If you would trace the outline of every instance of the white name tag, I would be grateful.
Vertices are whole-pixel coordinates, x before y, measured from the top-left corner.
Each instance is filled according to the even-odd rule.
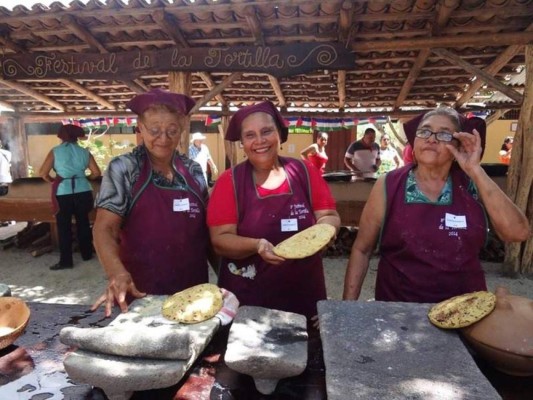
[[[176,212],[180,212],[189,211],[190,209],[189,198],[184,198],[186,199],[174,199],[173,204],[173,211]]]
[[[282,219],[281,222],[281,231],[284,232],[298,231],[298,223],[296,218],[293,218],[289,219]]]
[[[445,217],[445,226],[451,228],[461,228],[463,229],[467,227],[466,218],[466,216],[462,215],[454,215],[446,212]]]

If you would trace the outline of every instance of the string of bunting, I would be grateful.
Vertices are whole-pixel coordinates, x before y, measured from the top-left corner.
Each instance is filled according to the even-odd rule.
[[[366,124],[386,123],[386,117],[366,118],[324,118],[302,117],[286,117],[285,121],[290,133],[310,133],[314,130],[325,131],[334,131],[344,129],[349,129],[354,126]],[[207,115],[205,122],[205,126],[214,126],[220,124],[221,120],[221,116],[213,115]]]
[[[115,126],[124,127],[135,126],[137,123],[137,119],[128,117],[99,117],[101,118],[78,119],[66,119],[62,120],[63,125],[71,124],[85,128],[94,128]]]

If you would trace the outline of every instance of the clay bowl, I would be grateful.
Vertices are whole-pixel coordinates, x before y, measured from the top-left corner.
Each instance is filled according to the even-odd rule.
[[[507,290],[498,288],[496,292],[496,305],[494,310],[487,316],[478,322],[468,327],[461,329],[461,334],[478,355],[495,368],[509,375],[522,376],[533,376],[533,300],[523,297],[511,295]]]
[[[13,297],[0,297],[0,349],[3,349],[14,343],[17,338],[23,333],[28,323],[30,315],[30,310],[23,300]]]

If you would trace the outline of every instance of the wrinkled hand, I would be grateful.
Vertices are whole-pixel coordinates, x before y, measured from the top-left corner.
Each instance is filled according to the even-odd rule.
[[[269,242],[265,239],[260,239],[257,248],[257,252],[263,259],[265,261],[270,264],[278,265],[285,261],[285,259],[276,255],[273,251],[274,246]]]
[[[475,169],[480,168],[481,152],[482,154],[481,140],[478,131],[474,129],[472,134],[465,132],[457,132],[452,135],[460,142],[459,149],[450,144],[446,144],[446,148],[452,153],[462,170],[470,176],[474,171]]]
[[[111,316],[112,310],[116,300],[116,302],[123,313],[128,311],[126,300],[127,293],[136,298],[140,298],[146,296],[146,293],[140,292],[136,287],[129,273],[123,273],[110,277],[108,285],[104,293],[96,301],[91,308],[93,312],[103,304],[105,305],[105,316],[107,317]]]

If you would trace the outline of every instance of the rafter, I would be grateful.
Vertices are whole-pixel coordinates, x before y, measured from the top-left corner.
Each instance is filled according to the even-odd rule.
[[[352,50],[358,52],[381,51],[396,51],[417,50],[431,48],[461,47],[476,46],[524,45],[533,41],[533,32],[527,32],[511,33],[477,34],[473,35],[451,36],[431,38],[418,38],[408,39],[373,41],[357,42],[351,45]]]
[[[494,75],[500,71],[504,67],[520,52],[523,50],[523,46],[517,45],[513,45],[504,50],[489,66],[483,70],[489,74]],[[457,101],[456,103],[456,107],[460,107],[471,99],[482,86],[484,82],[481,80],[477,80],[472,82],[469,87]],[[533,23],[525,30],[528,31],[533,31]]]
[[[190,47],[189,44],[178,27],[179,25],[173,16],[169,14],[165,13],[165,11],[161,9],[154,11],[153,18],[156,23],[178,46],[186,48]]]
[[[338,38],[339,42],[346,44],[348,43],[348,39],[350,34],[350,30],[352,26],[353,18],[353,2],[349,0],[345,0],[342,4],[340,9],[339,18],[338,25],[339,23],[339,31]]]
[[[254,7],[250,5],[243,8],[245,18],[248,26],[255,40],[255,44],[265,46],[265,41],[264,36],[262,30],[261,23],[257,16],[256,11]]]
[[[18,107],[16,107],[10,103],[0,100],[0,107],[7,108],[9,108],[13,110],[13,112],[18,112]]]
[[[203,96],[201,100],[197,101],[195,105],[188,114],[192,115],[198,111],[204,105],[218,94],[220,94],[225,88],[229,86],[237,79],[241,76],[241,72],[235,72],[226,78],[218,85]]]
[[[206,85],[210,91],[214,89],[216,86],[209,73],[205,72],[199,72],[198,75]],[[221,94],[217,94],[215,97],[223,106],[227,103],[223,96]]]
[[[464,68],[466,70],[475,75],[479,79],[481,79],[494,88],[498,90],[519,104],[522,102],[523,96],[508,86],[507,86],[496,79],[490,74],[478,68],[463,60],[455,54],[445,49],[432,49],[431,51],[444,59],[450,60]]]
[[[70,80],[64,79],[59,79],[60,82],[72,89],[80,93],[93,100],[97,103],[108,109],[112,110],[116,110],[116,106],[106,100],[100,96],[99,96],[87,89],[75,82]]]
[[[26,85],[12,81],[7,81],[0,78],[0,83],[12,89],[16,90],[25,94],[39,101],[49,105],[65,113],[66,108],[61,104],[47,96],[43,95],[31,88]]]
[[[346,100],[346,71],[344,70],[339,70],[337,76],[337,80],[338,100],[339,98],[338,105],[339,109],[342,110],[344,109]]]
[[[268,78],[271,85],[278,99],[279,105],[281,107],[286,107],[286,100],[282,90],[279,82],[277,78],[273,76],[269,75],[268,74]]]

